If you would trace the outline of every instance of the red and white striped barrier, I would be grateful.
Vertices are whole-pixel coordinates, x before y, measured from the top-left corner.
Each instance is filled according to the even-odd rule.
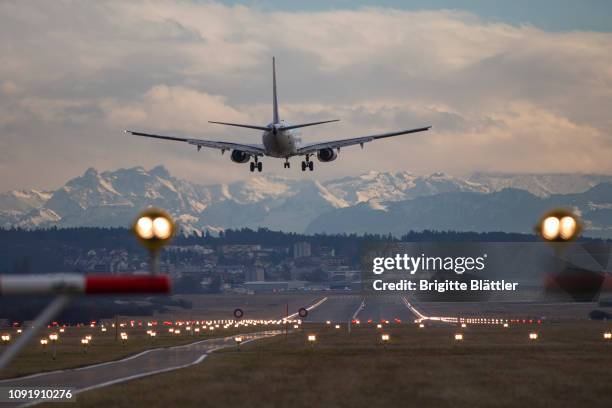
[[[169,293],[171,285],[168,276],[162,275],[144,276],[122,275],[124,276],[108,275],[55,274],[48,275],[0,275],[0,295],[71,294],[128,294],[151,293]]]

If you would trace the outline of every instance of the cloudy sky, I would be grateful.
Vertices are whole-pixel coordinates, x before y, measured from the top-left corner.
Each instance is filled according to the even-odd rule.
[[[100,1],[3,1],[0,6],[0,191],[18,188],[55,188],[92,166],[100,170],[163,164],[175,175],[206,184],[252,177],[246,166],[232,163],[217,151],[197,151],[189,145],[126,136],[121,130],[129,129],[260,144],[259,132],[208,124],[208,119],[266,125],[271,117],[271,56],[276,55],[281,117],[293,123],[339,118],[341,122],[304,129],[301,138],[310,141],[365,135],[374,132],[433,125],[433,131],[372,143],[364,149],[345,148],[335,163],[318,164],[315,173],[302,175],[296,158],[292,170],[284,170],[280,160],[264,159],[265,172],[324,179],[372,171],[445,172],[458,175],[479,171],[524,172],[583,172],[612,173],[612,5],[606,1],[542,1],[530,8],[526,2],[436,0],[407,2],[383,1],[374,6],[364,1],[306,2],[307,6],[277,1],[238,2]]]

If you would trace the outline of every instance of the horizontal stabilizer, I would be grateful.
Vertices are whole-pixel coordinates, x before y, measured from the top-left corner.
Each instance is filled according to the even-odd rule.
[[[328,123],[335,122],[339,121],[339,119],[336,119],[332,120],[323,121],[308,123],[293,125],[287,126],[285,126],[281,129],[285,130],[289,130],[294,129],[311,126]]]
[[[220,124],[230,126],[240,127],[254,129],[265,131],[270,130],[270,128],[265,126],[261,126],[244,124],[229,123],[223,122],[209,121],[209,123]]]

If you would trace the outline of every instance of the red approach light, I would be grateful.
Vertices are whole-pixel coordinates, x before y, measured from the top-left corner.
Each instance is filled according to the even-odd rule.
[[[532,324],[533,322],[532,318],[531,320],[530,318],[529,323]]]
[[[401,323],[401,319],[397,318],[394,319],[395,323],[400,324]]]
[[[368,319],[367,323],[370,324],[372,324],[373,320],[372,319]]]
[[[541,320],[537,320],[537,324],[541,324]]]
[[[356,324],[356,319],[352,319],[351,323],[352,321],[352,324]]]
[[[168,321],[164,321],[163,324],[165,326],[171,326],[173,325],[172,322]]]
[[[140,320],[138,323],[138,326],[142,326],[142,322]]]
[[[13,322],[12,325],[14,327],[19,327],[20,325],[20,323],[18,322]]]

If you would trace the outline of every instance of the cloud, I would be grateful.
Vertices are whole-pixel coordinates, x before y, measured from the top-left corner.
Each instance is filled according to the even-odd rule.
[[[120,132],[125,128],[254,143],[260,142],[257,132],[208,124],[209,119],[264,124],[271,118],[270,56],[277,55],[281,116],[292,122],[341,118],[339,123],[303,129],[303,140],[315,141],[432,124],[434,131],[368,144],[365,150],[345,148],[334,164],[319,164],[316,173],[302,175],[293,167],[289,174],[320,178],[335,177],[369,170],[468,173],[476,170],[612,172],[612,120],[608,114],[612,98],[612,33],[548,32],[530,25],[518,26],[486,21],[466,12],[440,10],[415,12],[378,8],[308,12],[268,12],[255,8],[207,3],[153,1],[55,2],[51,4],[11,1],[0,5],[0,171],[11,176],[0,180],[0,190],[22,187],[54,188],[91,165],[103,169],[163,163],[174,173],[205,184],[249,177],[248,170],[215,151],[196,152],[191,146],[129,137]],[[286,174],[280,161],[265,158],[265,170]]]

